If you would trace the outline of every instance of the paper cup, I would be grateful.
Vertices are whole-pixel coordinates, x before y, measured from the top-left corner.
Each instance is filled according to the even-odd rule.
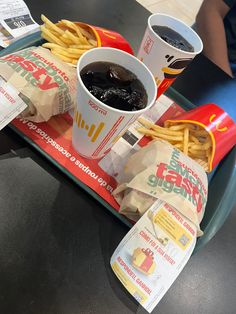
[[[114,31],[103,28],[96,26],[91,25],[84,23],[79,22],[75,23],[86,29],[87,27],[93,33],[97,41],[97,47],[110,47],[119,49],[127,52],[133,55],[133,51],[130,45],[126,39],[120,34]]]
[[[142,114],[151,108],[155,102],[157,93],[157,89],[153,75],[145,65],[133,56],[121,50],[110,48],[97,48],[88,51],[80,57],[77,67],[78,83],[77,106],[74,115],[72,141],[74,147],[79,153],[85,157],[95,159],[103,157],[117,140],[119,135],[123,132]],[[147,106],[144,109],[136,111],[122,111],[108,106],[97,99],[90,93],[83,83],[79,72],[87,65],[98,61],[104,61],[118,64],[133,72],[143,84],[148,96]]]
[[[145,63],[152,72],[155,78],[158,88],[158,97],[171,85],[176,78],[192,60],[194,57],[202,51],[203,45],[201,39],[193,29],[179,20],[170,16],[163,14],[152,14],[148,20],[148,25],[141,43],[137,56],[141,61]],[[194,52],[187,52],[174,47],[167,43],[156,34],[152,28],[153,25],[166,26],[172,29],[184,37],[194,48]]]
[[[209,171],[211,171],[224,157],[236,143],[236,125],[231,117],[221,108],[214,104],[206,104],[184,113],[180,115],[175,119],[167,120],[172,123],[189,123],[199,125],[205,129],[209,134],[211,138],[212,142],[212,153],[209,165]]]

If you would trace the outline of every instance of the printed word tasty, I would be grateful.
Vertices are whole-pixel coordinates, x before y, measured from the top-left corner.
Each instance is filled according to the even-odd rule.
[[[175,192],[176,194],[180,194],[184,197],[189,199],[194,205],[197,205],[197,212],[201,211],[203,204],[206,200],[202,196],[199,191],[198,186],[194,185],[189,179],[182,176],[175,171],[168,169],[168,165],[164,164],[165,163],[161,163],[157,167],[156,175],[150,175],[148,179],[148,183],[151,187],[155,187],[159,186],[166,192]]]
[[[14,54],[8,55],[0,60],[1,63],[6,63],[10,66],[23,77],[34,86],[36,86],[42,90],[49,90],[55,88],[68,89],[67,85],[64,81],[68,81],[68,77],[66,76],[64,72],[60,71],[52,62],[48,63],[46,59],[41,57],[41,56],[30,51],[23,51],[17,55]]]
[[[180,154],[179,150],[174,150],[172,157],[169,164],[164,163],[160,163],[156,168],[156,173],[149,176],[147,184],[153,188],[157,187],[161,187],[165,192],[169,193],[173,192],[181,195],[186,198],[197,207],[197,212],[200,212],[204,206],[207,200],[206,197],[206,190],[198,177],[193,176],[186,166],[178,162],[178,158]],[[181,168],[180,164],[183,166]]]

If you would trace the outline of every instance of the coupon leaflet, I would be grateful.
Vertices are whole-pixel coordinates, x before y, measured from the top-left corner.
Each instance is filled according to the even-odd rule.
[[[194,249],[196,242],[197,230],[195,225],[185,218],[172,207],[163,201],[157,200],[152,206],[139,220],[123,239],[113,254],[111,260],[111,266],[114,272],[124,286],[141,305],[149,312],[153,310],[176,279],[188,261]]]
[[[1,77],[0,80],[0,130],[4,127],[9,123],[24,110],[26,109],[27,105],[23,101],[18,95],[18,91],[10,84],[5,82]]]

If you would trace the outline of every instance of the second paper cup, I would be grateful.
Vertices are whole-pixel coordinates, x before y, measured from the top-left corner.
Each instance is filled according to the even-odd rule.
[[[115,143],[118,136],[128,128],[139,116],[152,107],[155,101],[157,93],[157,89],[153,75],[147,67],[135,57],[123,51],[117,49],[104,47],[90,50],[84,54],[80,59],[77,66],[78,83],[77,106],[74,115],[72,141],[73,146],[78,152],[78,153],[87,158],[97,159],[103,157]],[[144,109],[136,111],[123,111],[108,106],[93,96],[84,85],[79,72],[88,64],[100,61],[111,62],[120,65],[134,73],[142,83],[147,93],[148,98],[147,105]]]
[[[170,86],[177,77],[186,67],[190,63],[194,57],[202,51],[203,45],[201,39],[193,29],[179,20],[168,15],[162,14],[154,14],[149,17],[147,27],[139,49],[137,57],[147,65],[147,66],[152,72],[155,78],[158,89],[158,97]],[[191,44],[194,49],[194,52],[190,52],[184,51],[172,46],[156,34],[153,29],[152,26],[164,26],[173,30],[179,34]]]

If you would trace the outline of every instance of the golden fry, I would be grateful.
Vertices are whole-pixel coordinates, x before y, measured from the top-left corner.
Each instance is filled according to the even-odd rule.
[[[187,155],[188,155],[188,151],[189,135],[189,128],[185,128],[184,131],[183,147],[183,152]]]
[[[149,135],[151,135],[167,140],[175,141],[179,141],[183,140],[183,136],[175,136],[169,135],[158,133],[156,131],[145,129],[147,128],[138,128],[137,130],[141,133]]]
[[[92,46],[96,47],[97,45],[97,41],[93,39],[88,39],[88,41]]]
[[[45,25],[41,26],[42,36],[48,43],[43,44],[43,47],[51,49],[53,53],[63,61],[76,65],[81,55],[88,50],[97,47],[97,42],[95,36],[87,30],[75,23],[67,20],[62,20],[55,24],[51,22],[48,18],[41,14],[41,18]]]
[[[80,44],[86,45],[90,45],[90,43],[89,43],[87,38],[85,37],[81,38],[80,39]],[[95,47],[93,46],[92,46],[93,48]]]
[[[66,27],[74,30],[77,34],[79,38],[83,38],[83,36],[79,28],[72,22],[68,20],[64,20],[64,19],[60,21],[66,26]]]
[[[212,154],[212,149],[213,148],[209,147],[206,152],[207,157],[210,158]]]
[[[182,130],[186,128],[192,129],[194,130],[195,128],[196,127],[190,124],[184,123],[182,124],[175,125],[169,126],[170,131],[171,130],[176,130],[174,131]]]
[[[208,143],[196,144],[195,143],[191,145],[191,148],[195,150],[204,150],[202,149],[206,150],[210,148],[211,147],[211,143],[210,142],[206,142]]]
[[[190,137],[189,137],[191,141],[192,141],[196,144],[201,144],[199,140],[197,139],[198,138],[190,134]]]
[[[77,65],[78,61],[80,57],[77,59],[72,60],[72,63],[73,65]]]
[[[69,58],[75,59],[79,58],[81,54],[73,54],[68,52],[68,49],[63,49],[54,47],[56,48],[52,49],[59,54]]]
[[[61,54],[54,50],[51,50],[51,51],[54,55],[58,57],[62,60],[69,63],[72,63],[73,59],[65,56]]]
[[[83,35],[84,36],[89,40],[90,39],[94,39],[94,36],[88,31],[87,31],[82,27],[76,24],[76,26],[80,31]]]
[[[41,15],[41,19],[45,24],[47,26],[57,33],[63,35],[64,31],[63,33],[63,30],[62,30],[54,24],[46,17],[42,14]]]
[[[73,34],[68,30],[66,30],[65,33],[66,37],[71,40],[74,44],[79,44],[80,43],[80,39]]]
[[[60,45],[64,47],[66,47],[66,45],[58,38],[49,31],[51,30],[48,30],[45,26],[41,26],[41,29],[42,33],[46,35],[49,40]]]
[[[182,143],[178,143],[173,145],[175,146],[175,147],[181,150],[183,149],[183,144]]]
[[[90,45],[76,44],[77,45],[73,44],[68,47],[70,48],[76,48],[86,50],[87,50],[94,48]]]
[[[51,38],[50,38],[45,34],[42,32],[41,34],[42,38],[43,38],[49,42],[50,43],[54,43]],[[56,44],[56,43],[55,42],[55,44]]]
[[[82,49],[72,48],[68,48],[68,52],[77,54],[81,54],[80,55],[84,53],[86,51]]]
[[[177,136],[183,136],[183,133],[181,132],[169,130],[169,129],[161,127],[150,122],[142,118],[139,118],[138,121],[143,125],[148,128],[150,128],[154,130],[159,134],[159,133],[162,134]]]
[[[48,28],[52,34],[57,37],[59,36],[60,38],[60,34],[59,34],[55,31],[49,28],[45,25],[43,26],[46,26],[47,30]]]
[[[84,36],[83,35],[81,31],[81,27],[80,27],[74,23],[70,21],[66,20],[62,20],[61,23],[68,28],[68,27],[73,30],[75,31],[78,36],[79,42],[76,42],[77,45],[77,43],[84,44],[89,44],[87,38],[90,39],[91,37],[90,33],[88,37]]]
[[[155,125],[151,122],[141,117],[137,119],[139,120],[138,121],[144,126],[148,128],[154,127],[152,126]]]
[[[181,122],[172,123],[166,121],[163,128],[143,118],[139,118],[139,122],[144,126],[137,129],[139,132],[156,140],[165,140],[177,148],[200,164],[207,172],[209,169],[210,162],[212,155],[212,141],[207,131],[200,126],[188,123],[179,123]]]
[[[199,137],[200,136],[206,137],[204,136],[208,137],[208,132],[206,130],[202,129],[203,130],[199,130],[193,131],[193,133],[194,135]]]
[[[52,49],[56,48],[67,49],[65,48],[60,46],[60,45],[53,43],[51,43],[47,42],[49,43],[45,43],[42,45],[44,48],[48,48]]]
[[[211,148],[207,150],[207,159],[208,165],[210,168],[210,164],[212,153],[212,149]]]
[[[204,150],[199,151],[201,150],[195,150],[190,148],[189,151],[189,155],[197,157],[201,157],[206,158],[206,151]]]
[[[69,38],[68,37],[66,34],[63,34],[63,36],[60,36],[60,40],[62,41],[68,46],[72,44],[74,44],[74,42]]]
[[[166,140],[162,138],[152,135],[150,135],[151,138],[155,140],[167,141],[165,142],[172,144],[174,147],[176,143],[176,141]]]
[[[163,134],[177,136],[181,136],[181,137],[183,136],[183,132],[175,131],[168,129],[160,127],[161,126],[154,125],[152,128],[158,133]]]

